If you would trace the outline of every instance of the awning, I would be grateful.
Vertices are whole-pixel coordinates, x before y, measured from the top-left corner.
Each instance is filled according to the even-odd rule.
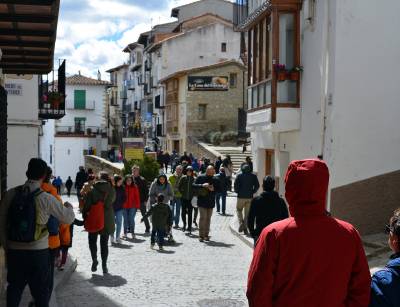
[[[3,0],[0,4],[0,48],[3,54],[0,65],[4,73],[15,74],[47,74],[52,70],[56,37],[60,0]]]

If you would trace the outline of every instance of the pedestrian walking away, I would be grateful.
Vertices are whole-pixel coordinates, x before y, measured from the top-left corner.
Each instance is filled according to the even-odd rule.
[[[160,193],[157,197],[157,202],[151,206],[150,210],[146,213],[146,217],[152,216],[152,220],[151,243],[151,248],[155,248],[154,247],[156,240],[160,250],[163,250],[165,233],[167,228],[171,225],[170,222],[170,209],[168,205],[164,201],[164,195]],[[141,223],[144,219],[142,218]]]
[[[199,208],[200,217],[199,228],[199,241],[201,242],[211,240],[209,235],[210,229],[211,218],[215,205],[216,193],[220,191],[219,183],[218,179],[214,177],[215,172],[214,167],[210,165],[206,170],[206,174],[198,176],[193,185],[197,192],[198,198],[197,204]]]
[[[69,176],[67,180],[66,181],[65,185],[67,190],[67,194],[69,198],[71,194],[72,185],[73,187],[73,182],[70,176]]]
[[[149,198],[149,190],[147,182],[145,178],[141,176],[140,175],[140,168],[137,164],[132,167],[132,177],[135,184],[138,188],[139,189],[140,203],[140,208],[141,214],[144,219],[145,227],[145,233],[149,233],[150,231],[150,225],[149,221],[147,217],[145,217],[146,213],[146,204]]]
[[[250,233],[254,240],[254,244],[256,244],[258,238],[264,228],[273,223],[287,218],[289,217],[287,206],[285,202],[274,189],[275,189],[275,179],[271,176],[266,176],[263,181],[263,191],[261,195],[253,199],[251,203],[248,219],[248,228]],[[254,223],[256,225],[254,228]]]
[[[24,288],[28,284],[36,306],[45,307],[49,306],[51,280],[50,265],[49,243],[47,225],[50,216],[54,216],[59,222],[69,224],[73,222],[75,217],[71,204],[67,203],[63,206],[54,196],[40,189],[47,174],[47,163],[40,159],[34,158],[29,162],[26,174],[28,180],[21,186],[7,191],[1,201],[0,208],[0,242],[7,255],[7,306],[14,307],[19,306]]]
[[[127,199],[125,188],[123,185],[123,179],[121,176],[116,175],[114,178],[115,200],[113,204],[113,206],[115,217],[115,221],[116,227],[115,236],[114,233],[111,237],[111,242],[120,244],[121,242],[121,234],[123,217],[124,209],[124,205]]]
[[[171,208],[172,212],[172,218],[175,226],[173,227],[178,228],[179,228],[179,224],[182,200],[181,199],[182,195],[180,191],[179,190],[179,183],[183,175],[182,173],[184,168],[180,165],[176,167],[176,169],[175,173],[171,176],[170,175],[169,181],[171,185],[174,195],[170,203]]]
[[[294,161],[289,166],[285,179],[285,194],[291,217],[271,224],[262,231],[255,248],[248,276],[247,295],[250,307],[267,306],[313,307],[368,306],[370,297],[370,287],[371,279],[367,261],[359,234],[350,224],[334,218],[326,212],[326,197],[328,189],[329,173],[327,166],[323,161],[315,159]]]
[[[222,213],[222,215],[226,215],[226,203],[227,193],[229,189],[230,182],[225,173],[225,168],[221,166],[220,169],[219,173],[216,177],[219,181],[220,186],[220,190],[216,195],[216,199],[217,213]]]
[[[75,185],[76,190],[78,199],[80,199],[80,192],[84,185],[88,180],[88,175],[85,171],[84,167],[80,165],[78,173],[76,174]]]
[[[182,177],[179,183],[178,189],[182,196],[182,211],[183,231],[187,230],[190,234],[192,231],[192,227],[193,211],[192,200],[194,195],[194,191],[193,184],[195,180],[194,177],[194,173],[193,168],[189,166],[186,170],[186,175]]]
[[[135,239],[135,219],[137,211],[140,209],[140,194],[138,186],[135,184],[131,175],[127,175],[124,182],[125,188],[125,201],[123,204],[123,209],[124,231],[124,237],[126,238],[128,237],[128,233],[130,230],[132,239]]]
[[[391,257],[385,268],[375,273],[372,278],[370,307],[383,307],[400,306],[400,298],[399,294],[400,284],[400,209],[397,209],[391,218],[388,225],[386,225],[386,233],[388,236],[388,243],[390,248],[394,253]]]
[[[106,274],[108,273],[107,261],[108,257],[108,244],[109,236],[113,235],[115,230],[115,222],[114,224],[115,217],[113,207],[113,203],[115,200],[115,191],[106,172],[100,172],[99,178],[95,183],[84,199],[83,216],[85,220],[85,227],[88,232],[89,247],[92,259],[92,266],[91,268],[92,272],[96,272],[98,264],[97,255],[97,245],[98,237],[100,237],[100,244],[102,264],[103,273]],[[91,222],[97,226],[103,224],[100,230],[87,229],[93,226]],[[99,222],[98,217],[94,222],[91,218],[91,216],[98,216],[94,213],[100,213],[101,220]],[[102,210],[102,214],[97,211]]]
[[[244,164],[241,169],[241,173],[237,175],[234,185],[234,189],[237,194],[237,205],[236,207],[237,211],[237,215],[240,226],[239,227],[239,232],[244,232],[245,234],[249,234],[247,227],[247,223],[251,202],[255,193],[259,190],[259,184],[257,176],[250,171],[250,167],[246,164]],[[244,215],[242,214],[244,210]]]

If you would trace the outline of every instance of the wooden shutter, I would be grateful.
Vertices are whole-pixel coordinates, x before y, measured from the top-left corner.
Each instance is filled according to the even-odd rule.
[[[84,90],[75,90],[74,93],[74,108],[77,109],[85,109],[86,107],[86,91]]]

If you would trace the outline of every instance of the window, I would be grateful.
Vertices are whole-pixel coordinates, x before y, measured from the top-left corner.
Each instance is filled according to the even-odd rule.
[[[230,73],[230,78],[229,76],[230,83],[230,87],[232,88],[236,88],[237,86],[237,73]]]
[[[227,52],[227,43],[223,42],[225,43],[221,43],[221,52]]]
[[[86,90],[75,90],[74,93],[74,108],[77,109],[85,109],[86,107]]]
[[[207,106],[206,104],[200,104],[198,108],[198,120],[206,120],[206,116]]]
[[[76,117],[75,119],[74,117],[75,125],[75,133],[84,133],[85,129],[85,126],[86,118]]]

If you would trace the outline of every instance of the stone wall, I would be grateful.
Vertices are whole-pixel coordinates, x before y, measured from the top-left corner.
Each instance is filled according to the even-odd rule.
[[[109,162],[109,161],[99,157],[90,155],[91,156],[87,155],[86,157],[85,155],[85,168],[87,169],[91,168],[94,172],[96,174],[100,172],[101,171],[105,171],[110,175],[118,174],[122,176],[122,172],[123,166],[122,164]]]
[[[186,144],[186,146],[187,152],[192,153],[196,158],[200,159],[203,157],[210,159],[211,161],[215,161],[217,157],[217,154],[209,150],[195,139],[193,138],[188,138]]]

